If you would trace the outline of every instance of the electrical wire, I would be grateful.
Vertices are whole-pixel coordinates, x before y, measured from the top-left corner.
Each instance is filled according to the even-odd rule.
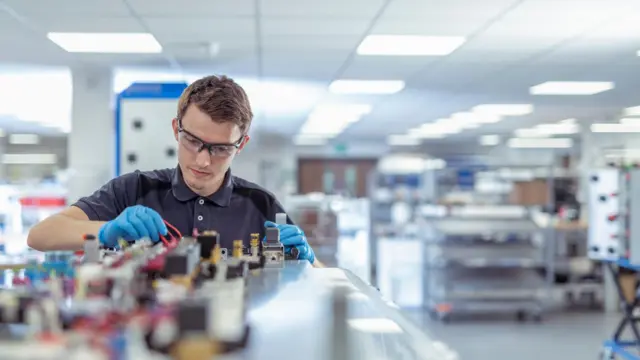
[[[182,236],[181,232],[173,225],[164,219],[163,221],[167,227],[167,228],[173,232],[173,235],[169,230],[167,234],[169,238],[168,240],[165,236],[161,235],[160,236],[161,241],[163,242],[165,246],[169,246],[174,243],[178,241]]]

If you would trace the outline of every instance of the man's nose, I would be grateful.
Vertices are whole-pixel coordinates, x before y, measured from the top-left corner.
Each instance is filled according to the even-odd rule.
[[[209,166],[211,162],[211,160],[209,152],[207,149],[204,149],[198,153],[196,157],[196,163],[199,167],[203,168]]]

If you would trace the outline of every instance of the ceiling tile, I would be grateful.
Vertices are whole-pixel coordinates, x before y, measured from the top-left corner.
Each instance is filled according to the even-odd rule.
[[[371,56],[355,56],[343,74],[341,78],[366,79],[396,79],[405,80],[426,67],[437,59],[436,57],[401,57]]]
[[[496,16],[513,4],[519,2],[519,0],[487,0],[483,1],[451,0],[444,1],[438,0],[395,0],[390,3],[383,16],[383,19],[398,19],[408,21],[416,20],[421,21],[438,20],[447,19],[452,23],[467,20],[473,18],[486,21]]]
[[[61,17],[50,17],[39,21],[39,28],[45,32],[145,32],[145,28],[134,18],[126,16],[119,17],[89,16],[78,17],[65,15]]]
[[[5,0],[2,3],[10,8],[20,15],[35,19],[47,18],[65,15],[72,15],[76,16],[85,15],[116,16],[125,16],[130,15],[128,9],[123,1],[103,0],[67,0],[45,1],[6,0]]]
[[[218,43],[220,47],[220,54],[222,54],[227,50],[247,49],[255,47],[255,21],[249,17],[213,17],[191,18],[184,17],[172,18],[157,18],[145,18],[144,20],[150,30],[162,44],[184,45],[197,46],[195,45],[205,46],[211,42]]]
[[[255,15],[255,0],[235,0],[231,1],[223,0],[182,0],[178,1],[174,0],[126,0],[139,16],[165,17],[186,16],[251,16]]]
[[[350,51],[354,49],[359,44],[361,37],[356,35],[279,35],[264,35],[262,38],[262,47],[268,51],[274,52],[279,50],[292,51],[296,50],[303,51],[307,50]]]
[[[355,35],[364,36],[369,24],[368,20],[348,19],[316,18],[295,18],[267,17],[262,20],[262,33],[267,36],[276,35],[335,35],[342,36]]]
[[[265,52],[263,54],[263,63],[265,76],[282,77],[295,77],[301,79],[316,79],[331,80],[348,56],[348,52],[307,51],[303,53],[297,52],[285,52],[281,51],[275,52]]]
[[[357,19],[370,19],[379,11],[385,0],[351,0],[347,1],[341,0],[327,0],[323,1],[311,0],[298,0],[294,1],[288,0],[261,0],[261,15],[268,16],[312,17],[327,17],[340,18],[345,17]]]

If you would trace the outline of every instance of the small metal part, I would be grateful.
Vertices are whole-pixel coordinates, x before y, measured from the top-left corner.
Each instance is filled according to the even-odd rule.
[[[243,255],[243,241],[241,240],[234,240],[233,245],[233,257],[236,258],[241,258]]]
[[[287,224],[287,214],[285,213],[278,213],[276,214],[275,223],[279,225],[283,225]]]

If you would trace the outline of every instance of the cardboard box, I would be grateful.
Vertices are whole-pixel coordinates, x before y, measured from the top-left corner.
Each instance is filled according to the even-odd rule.
[[[519,182],[515,182],[509,198],[511,204],[527,206],[542,205],[548,205],[549,201],[549,188],[546,180],[531,180],[533,181]]]

